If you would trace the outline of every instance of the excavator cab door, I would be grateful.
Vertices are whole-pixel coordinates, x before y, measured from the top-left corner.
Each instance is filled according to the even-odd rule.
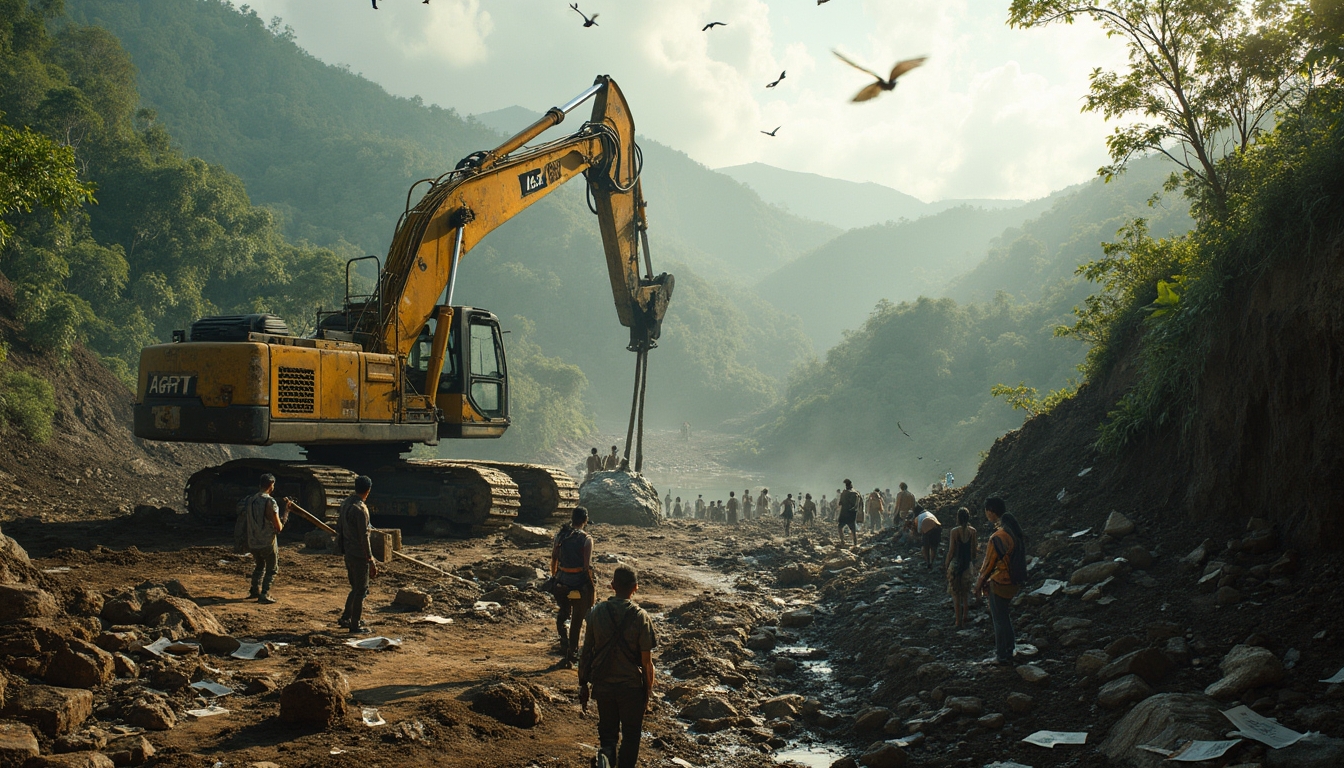
[[[441,413],[438,432],[440,437],[463,438],[486,438],[502,436],[509,425],[507,364],[499,320],[489,311],[468,307],[440,307],[413,346],[408,361],[407,382],[416,392],[425,392],[435,337],[440,332],[446,334],[443,364],[434,401]],[[438,329],[437,318],[451,316],[451,328]]]

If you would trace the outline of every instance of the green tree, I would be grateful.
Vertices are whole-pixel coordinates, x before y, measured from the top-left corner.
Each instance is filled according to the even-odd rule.
[[[94,186],[79,180],[75,165],[75,154],[72,147],[61,145],[49,138],[26,128],[19,129],[0,123],[0,247],[5,246],[14,233],[13,225],[7,219],[10,215],[31,213],[35,207],[43,207],[55,214],[63,214],[85,202],[93,201]]]
[[[1246,150],[1305,85],[1301,68],[1306,40],[1298,31],[1298,13],[1303,3],[1292,0],[1261,0],[1253,4],[1235,0],[1100,0],[1091,3],[1068,0],[1013,0],[1008,22],[1013,27],[1030,28],[1087,17],[1099,23],[1109,36],[1125,38],[1130,66],[1123,73],[1094,69],[1084,111],[1099,112],[1109,119],[1141,117],[1116,129],[1106,141],[1112,162],[1098,171],[1109,178],[1123,171],[1130,158],[1154,151],[1164,154],[1184,170],[1184,183],[1201,205],[1196,214],[1221,217],[1226,213],[1231,181],[1217,163],[1221,157]],[[1182,181],[1173,175],[1168,188],[1177,187]]]

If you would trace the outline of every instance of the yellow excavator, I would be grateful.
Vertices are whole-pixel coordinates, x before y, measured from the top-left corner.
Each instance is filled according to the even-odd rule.
[[[601,75],[589,88],[494,149],[468,155],[449,173],[413,184],[377,281],[369,293],[351,294],[351,275],[368,256],[346,264],[346,296],[342,309],[319,313],[313,335],[294,336],[280,318],[266,314],[201,318],[170,342],[142,350],[133,431],[148,440],[263,446],[300,445],[307,460],[240,459],[194,473],[185,491],[188,510],[199,515],[231,516],[236,499],[254,490],[263,472],[277,476],[277,491],[316,513],[332,517],[360,473],[374,478],[369,503],[373,514],[437,520],[445,531],[466,534],[515,521],[538,525],[570,512],[579,498],[574,481],[559,468],[519,463],[401,458],[417,444],[436,445],[442,438],[499,438],[510,425],[507,362],[498,318],[485,309],[452,304],[462,258],[487,234],[573,178],[583,174],[600,228],[618,319],[628,330],[637,365],[629,436],[640,444],[648,353],[656,344],[674,284],[671,274],[653,275],[639,175],[642,160],[627,102],[613,79]],[[591,119],[570,136],[533,146],[526,145],[591,98]],[[413,207],[410,196],[425,182],[429,188]],[[637,450],[633,467],[638,471],[643,451]]]

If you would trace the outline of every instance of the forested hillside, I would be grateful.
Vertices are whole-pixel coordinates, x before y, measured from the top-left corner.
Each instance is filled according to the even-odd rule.
[[[164,0],[72,0],[69,12],[83,22],[104,24],[126,40],[148,103],[188,150],[233,167],[257,190],[257,200],[279,211],[289,231],[347,253],[383,253],[412,180],[440,174],[468,152],[499,143],[499,133],[447,110],[392,96],[357,75],[308,57],[285,30],[216,0],[180,4]],[[745,188],[669,149],[646,143],[644,180],[656,267],[676,273],[678,282],[662,347],[653,357],[649,397],[649,418],[666,425],[730,418],[769,404],[778,397],[782,373],[809,353],[799,327],[735,287],[831,237],[836,230],[771,208]],[[628,412],[633,360],[612,306],[594,217],[587,211],[580,185],[556,192],[486,240],[465,260],[458,300],[495,310],[509,328],[525,333],[533,349],[578,365],[589,384],[585,401],[601,420],[623,424]],[[715,282],[698,279],[691,269],[705,269]],[[506,437],[501,447],[515,451],[519,440]],[[224,107],[197,108],[201,98]],[[631,101],[638,121],[639,97]]]

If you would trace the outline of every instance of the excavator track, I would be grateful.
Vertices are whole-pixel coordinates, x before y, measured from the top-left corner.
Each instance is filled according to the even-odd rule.
[[[489,461],[471,461],[463,463],[492,468],[506,473],[518,487],[521,504],[517,522],[528,525],[544,525],[568,520],[572,511],[578,504],[579,494],[577,485],[568,473],[558,467],[536,464]]]
[[[190,477],[185,491],[188,510],[208,518],[233,519],[238,499],[255,492],[263,473],[276,475],[275,497],[288,496],[315,515],[333,522],[344,499],[353,493],[355,477],[365,473],[373,479],[373,489],[367,501],[374,516],[435,521],[439,530],[462,536],[476,535],[517,520],[521,497],[517,484],[504,472],[488,466],[440,460],[395,461],[374,466],[354,467],[260,459],[241,459],[198,471]]]

